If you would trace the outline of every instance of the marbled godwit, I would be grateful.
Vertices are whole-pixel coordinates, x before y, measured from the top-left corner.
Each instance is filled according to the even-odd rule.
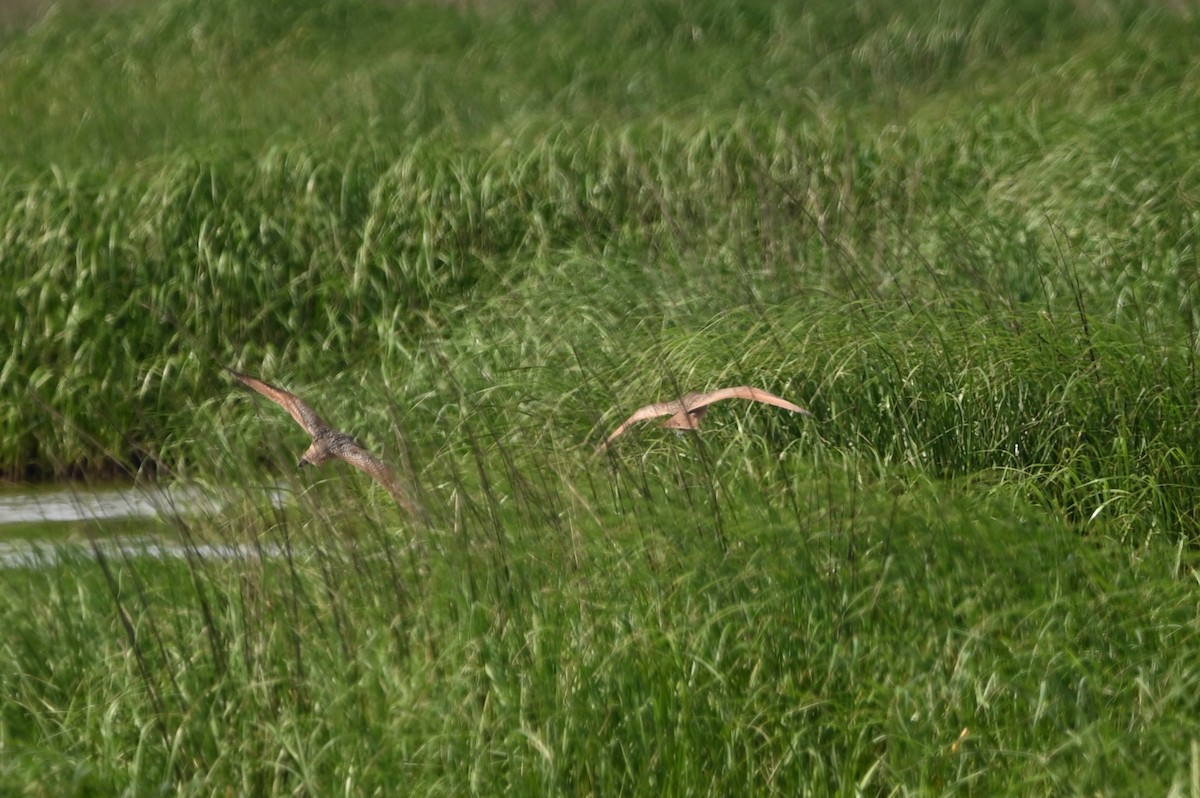
[[[648,405],[637,410],[627,419],[598,447],[597,452],[601,451],[636,422],[665,415],[672,416],[660,425],[665,428],[681,430],[698,429],[712,403],[731,398],[745,399],[775,406],[809,416],[813,415],[810,411],[782,398],[764,390],[746,386],[719,389],[706,393],[688,393],[678,399]]]
[[[396,473],[385,463],[363,448],[349,435],[334,429],[315,412],[312,407],[295,395],[250,376],[226,368],[234,377],[247,386],[283,407],[292,417],[312,437],[312,443],[299,459],[298,468],[307,465],[317,466],[331,459],[340,459],[368,474],[385,487],[399,505],[411,514],[420,515],[419,509],[410,497]]]

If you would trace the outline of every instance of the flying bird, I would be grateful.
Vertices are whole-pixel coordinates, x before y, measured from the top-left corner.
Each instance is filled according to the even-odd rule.
[[[764,390],[747,386],[739,386],[720,389],[706,393],[691,392],[677,399],[648,405],[637,410],[627,419],[598,447],[597,452],[602,451],[615,439],[622,434],[632,425],[640,421],[665,415],[671,416],[660,425],[664,428],[680,430],[697,430],[706,415],[711,404],[722,400],[736,398],[754,401],[779,407],[797,413],[812,416],[810,411],[778,396]]]
[[[292,417],[312,438],[312,443],[299,459],[298,468],[306,465],[317,466],[334,458],[343,460],[352,466],[368,474],[386,488],[398,504],[412,515],[420,515],[419,509],[410,496],[396,473],[385,463],[361,446],[349,435],[334,429],[316,413],[311,406],[293,394],[248,375],[225,368],[240,382],[284,408]]]

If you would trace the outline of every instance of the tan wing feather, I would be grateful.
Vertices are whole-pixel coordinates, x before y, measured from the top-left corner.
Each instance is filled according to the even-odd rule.
[[[243,374],[227,368],[226,370],[242,383],[284,408],[301,427],[313,437],[332,431],[332,427],[319,416],[313,408],[295,395],[251,376]]]
[[[383,486],[403,508],[414,515],[418,514],[418,509],[398,476],[388,465],[368,451],[357,444],[347,444],[334,450],[334,454],[352,466],[368,474]]]
[[[387,489],[400,506],[413,515],[423,516],[421,509],[412,499],[397,474],[384,462],[357,444],[350,441],[349,437],[338,433],[305,402],[291,393],[252,377],[227,368],[232,375],[244,384],[282,406],[314,439],[313,448],[320,448],[323,453],[342,459],[350,465],[368,474]],[[332,442],[328,436],[336,436]]]
[[[665,425],[676,428],[697,428],[703,417],[689,419],[688,415],[717,401],[734,398],[739,398],[764,403],[806,415],[813,415],[808,410],[767,391],[747,386],[739,386],[720,389],[706,393],[687,393],[679,399],[648,405],[637,410],[616,429],[596,450],[601,451],[634,424],[640,421],[664,415],[673,415]]]
[[[672,400],[648,405],[638,409],[616,428],[597,449],[602,450],[634,424],[647,419],[684,412],[688,409],[687,399],[695,395],[691,394],[681,400]]]
[[[737,398],[749,400],[775,406],[805,415],[812,416],[810,411],[776,395],[764,390],[747,386],[740,386],[715,390],[709,393],[697,395],[697,403],[692,405],[693,408],[732,398]]]

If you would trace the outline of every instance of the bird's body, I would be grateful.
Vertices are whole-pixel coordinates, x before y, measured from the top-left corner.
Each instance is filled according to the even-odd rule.
[[[685,394],[678,399],[647,405],[637,410],[627,419],[600,445],[598,450],[602,450],[634,424],[640,421],[666,415],[671,416],[660,425],[665,428],[680,430],[697,430],[704,419],[712,403],[726,399],[739,398],[776,406],[793,412],[811,416],[812,412],[789,401],[764,390],[747,386],[740,386],[720,389],[706,393],[693,392]]]
[[[340,459],[368,474],[386,488],[399,505],[411,514],[418,515],[419,511],[399,477],[388,465],[362,447],[349,435],[333,428],[306,403],[295,395],[251,376],[227,369],[236,379],[284,408],[293,418],[312,437],[312,443],[301,456],[298,464],[301,468],[306,465],[318,466],[332,459]]]

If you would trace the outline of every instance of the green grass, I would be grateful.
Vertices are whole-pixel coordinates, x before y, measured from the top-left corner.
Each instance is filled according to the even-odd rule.
[[[402,550],[389,523],[370,520],[348,541],[344,520],[318,515],[299,524],[247,519],[265,540],[291,545],[295,558],[211,563],[108,562],[106,575],[90,564],[5,578],[6,607],[37,595],[36,609],[7,611],[4,656],[6,754],[0,783],[38,793],[144,791],[164,780],[201,795],[217,784],[250,793],[369,794],[399,783],[422,794],[522,792],[840,794],[858,787],[874,792],[1152,792],[1187,787],[1196,759],[1188,736],[1197,710],[1194,593],[1190,554],[1161,547],[1132,559],[1127,550],[1084,539],[1029,503],[914,479],[873,479],[851,463],[810,465],[798,451],[764,475],[705,470],[703,460],[686,450],[659,454],[616,499],[550,495],[559,522],[533,525],[525,515],[539,508],[465,506],[454,526],[426,532],[427,552]]]
[[[423,4],[188,2],[146,0],[96,14],[69,7],[0,36],[0,375],[0,475],[9,480],[172,480],[218,492],[224,508],[169,522],[169,535],[185,544],[261,542],[264,559],[149,561],[104,548],[50,570],[6,572],[0,594],[0,793],[59,794],[417,794],[1200,794],[1195,588],[1200,446],[1196,356],[1200,159],[1196,9],[1143,3],[590,3],[533,9],[494,3],[467,12]],[[231,364],[296,391],[407,473],[430,515],[414,525],[357,471],[294,469],[305,437],[278,408],[236,386],[220,369]],[[814,420],[735,402],[714,407],[699,438],[638,427],[600,457],[592,450],[636,406],[724,384],[758,384],[814,410]],[[292,497],[284,511],[266,503],[269,487]],[[111,522],[89,536],[128,532]]]

